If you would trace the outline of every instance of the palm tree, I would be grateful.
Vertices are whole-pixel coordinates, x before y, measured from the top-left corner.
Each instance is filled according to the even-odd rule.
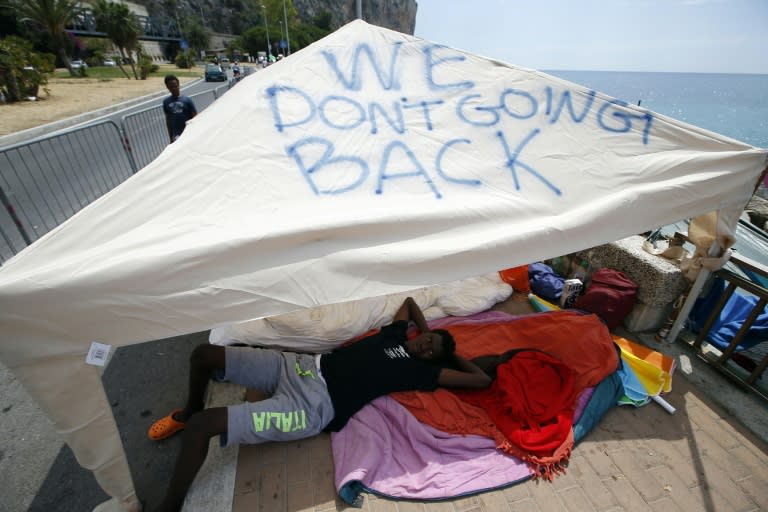
[[[68,69],[71,76],[77,76],[66,53],[65,40],[65,28],[81,10],[78,0],[12,0],[12,4],[21,21],[30,21],[39,25],[49,33],[55,51],[60,60]]]
[[[127,57],[135,79],[138,79],[133,54],[137,47],[138,39],[141,30],[137,19],[125,3],[112,3],[107,0],[92,0],[94,18],[96,22],[97,30],[103,31],[118,49],[121,56],[121,61]],[[119,66],[127,78],[131,78],[119,62]]]

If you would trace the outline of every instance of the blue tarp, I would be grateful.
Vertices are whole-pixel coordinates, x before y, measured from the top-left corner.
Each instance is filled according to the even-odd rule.
[[[749,295],[742,295],[737,292],[733,294],[724,307],[707,336],[707,340],[722,350],[726,349],[739,330],[758,301],[757,297]],[[726,288],[726,281],[718,277],[713,282],[709,292],[697,300],[689,317],[690,327],[695,332],[700,332]],[[737,348],[738,351],[744,350],[768,340],[768,305],[757,317]]]

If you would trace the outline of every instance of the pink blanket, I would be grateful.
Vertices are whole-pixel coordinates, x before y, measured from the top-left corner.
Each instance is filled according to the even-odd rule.
[[[527,464],[497,450],[493,439],[476,435],[462,436],[447,434],[419,422],[405,408],[392,398],[386,396],[377,399],[357,413],[340,432],[332,434],[336,486],[341,497],[352,503],[362,489],[397,498],[420,499],[444,499],[489,489],[530,478],[531,474]]]

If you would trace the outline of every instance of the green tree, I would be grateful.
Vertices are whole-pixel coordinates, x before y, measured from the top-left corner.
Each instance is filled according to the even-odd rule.
[[[38,96],[40,85],[46,92],[47,76],[53,71],[55,57],[51,54],[40,54],[34,51],[31,43],[17,36],[10,36],[0,40],[0,91],[9,103],[18,101],[27,96]]]
[[[85,37],[81,39],[85,46],[86,50],[86,61],[89,66],[100,66],[106,58],[114,55],[114,50],[112,42],[107,39],[100,37]]]
[[[246,30],[242,35],[235,38],[232,44],[244,50],[251,55],[255,56],[260,51],[265,51],[267,47],[266,38],[266,32],[264,27],[255,26]]]
[[[31,22],[38,25],[50,35],[53,48],[59,59],[68,69],[71,76],[76,76],[75,70],[72,69],[71,63],[66,53],[66,32],[65,28],[81,10],[79,0],[10,0],[11,4],[20,20],[26,22]]]
[[[288,39],[292,51],[294,50],[292,38],[293,31],[299,23],[297,11],[291,0],[262,0],[263,10],[263,14],[266,18],[270,40],[275,42],[279,41],[281,35]],[[286,29],[289,34],[286,35]]]
[[[295,52],[324,37],[331,32],[330,23],[330,15],[327,11],[315,17],[311,23],[295,23],[290,33],[291,50]],[[240,36],[234,39],[232,46],[242,49],[252,55],[257,55],[257,52],[264,51],[267,47],[267,33],[262,20],[260,25],[253,26],[247,30]],[[278,26],[277,37],[270,28],[269,38],[271,43],[275,44],[280,34]]]
[[[127,59],[130,64],[134,78],[138,79],[133,53],[137,50],[138,38],[141,31],[138,20],[125,3],[112,3],[107,0],[90,0],[93,7],[93,13],[96,23],[97,29],[106,33],[108,37],[118,49],[121,57],[118,61],[118,66],[127,78],[131,78],[123,66],[123,60]]]
[[[190,50],[178,52],[175,58],[175,63],[178,68],[185,69],[189,69],[194,66],[195,58],[194,50]]]
[[[188,20],[184,23],[183,34],[190,48],[196,50],[198,55],[200,51],[208,48],[210,40],[210,32],[203,26],[201,22],[195,19],[196,20]]]
[[[331,24],[332,20],[332,15],[330,11],[324,10],[319,14],[313,17],[311,24],[320,29],[324,30],[328,33],[332,32],[332,28]]]

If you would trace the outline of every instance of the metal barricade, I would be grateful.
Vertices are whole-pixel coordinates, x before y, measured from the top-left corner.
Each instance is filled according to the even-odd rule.
[[[124,116],[120,127],[110,120],[64,131],[56,135],[10,146],[0,150],[0,265],[93,201],[150,163],[167,147],[169,140],[162,106],[157,106]],[[199,112],[208,107],[237,82],[191,96]]]
[[[159,155],[169,143],[169,138],[162,106],[148,108],[141,111],[123,116],[121,123],[126,142],[126,146],[133,162],[136,170],[142,169]]]
[[[236,82],[232,81],[218,87],[214,90],[214,94],[217,99],[224,95]]]
[[[0,188],[0,215],[0,264],[3,263],[31,242],[13,206],[2,188]]]
[[[768,383],[764,375],[768,362],[768,337],[760,338],[759,334],[750,333],[759,317],[768,316],[768,289],[764,285],[768,280],[768,267],[738,254],[734,253],[726,266],[714,273],[713,277],[722,279],[727,285],[712,309],[694,341],[690,344],[697,354],[718,370],[738,384],[768,401]],[[719,343],[715,343],[712,330],[721,318],[727,305],[737,292],[748,298],[739,302],[741,306],[751,305],[744,319],[731,319],[734,329],[741,321],[741,325],[724,347],[722,332],[718,337]]]
[[[121,183],[133,174],[134,167],[125,148],[120,130],[114,122],[105,121],[34,141],[10,146],[0,151],[0,188],[3,192],[3,213],[0,217],[0,241],[3,245],[0,249],[0,255],[6,259],[60,224],[91,202]]]
[[[199,112],[210,106],[218,97],[215,92],[215,90],[210,90],[205,92],[204,92],[193,95],[190,96]]]

